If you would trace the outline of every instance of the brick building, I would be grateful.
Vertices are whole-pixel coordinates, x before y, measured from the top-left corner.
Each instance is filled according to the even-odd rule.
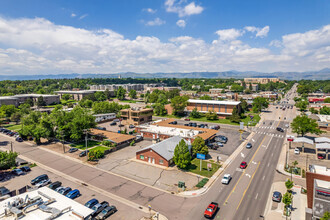
[[[54,93],[60,95],[61,100],[64,94],[68,94],[72,96],[72,99],[79,101],[83,99],[86,96],[92,94],[93,94],[97,91],[91,90],[85,90],[73,91],[65,90],[67,91],[62,90],[64,91],[57,91]]]
[[[323,216],[326,211],[330,212],[330,170],[326,167],[315,165],[310,165],[309,172],[306,172],[307,197],[307,203],[306,216],[306,220],[318,219]]]
[[[121,112],[121,116],[123,119],[122,123],[124,124],[131,125],[129,124],[136,125],[142,124],[152,121],[153,109],[149,108],[145,108],[145,109],[138,107],[133,107],[129,109],[123,109],[119,112]]]
[[[30,99],[35,103],[36,103],[39,97],[43,97],[44,102],[45,100],[46,105],[55,104],[61,103],[60,102],[60,96],[58,95],[39,94],[17,94],[19,95],[10,96],[6,96],[0,97],[0,106],[3,105],[14,105],[17,107],[21,104],[25,103],[28,99]]]
[[[186,109],[187,112],[191,112],[195,107],[199,112],[206,113],[210,111],[216,112],[219,117],[220,118],[224,118],[231,115],[234,108],[238,108],[238,112],[240,113],[241,112],[240,101],[226,101],[206,100],[201,100],[189,99],[188,102]]]
[[[175,148],[183,138],[182,138],[178,136],[175,136],[154,144],[137,151],[136,154],[136,159],[150,163],[168,167],[173,163],[172,158],[173,160],[174,152]],[[189,147],[189,150],[191,147],[191,142],[185,140]]]
[[[273,83],[280,82],[280,79],[278,78],[244,78],[244,82],[247,84],[251,83],[254,84],[258,84],[258,83],[262,84],[266,84],[270,82],[275,82]]]

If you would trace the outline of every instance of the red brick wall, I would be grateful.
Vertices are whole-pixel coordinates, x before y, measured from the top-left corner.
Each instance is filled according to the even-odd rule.
[[[139,160],[149,163],[148,162],[149,157],[152,158],[156,159],[155,160],[155,164],[163,166],[169,167],[169,161],[168,161],[152,150],[151,149],[147,149],[143,151],[141,151],[136,153],[136,159]],[[161,164],[160,165],[159,160],[163,160],[163,164]],[[141,154],[142,155],[144,156],[144,159],[140,159]],[[152,159],[151,160],[151,165],[152,163]]]
[[[308,172],[306,172],[306,176],[307,194],[307,200],[308,208],[312,208],[313,206],[313,202],[314,184],[314,179],[318,179],[330,182],[330,176],[327,176],[319,174]]]

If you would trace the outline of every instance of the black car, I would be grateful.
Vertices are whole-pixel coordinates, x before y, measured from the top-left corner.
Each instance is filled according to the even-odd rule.
[[[58,181],[51,183],[48,187],[53,190],[54,190],[62,185],[63,184],[59,181]]]
[[[27,172],[31,171],[30,167],[26,166],[24,166],[20,168],[22,171]]]
[[[177,121],[172,121],[174,122],[170,122],[169,124],[177,124]]]
[[[206,145],[208,146],[207,147],[211,149],[216,150],[220,147],[219,146],[215,144],[210,143]]]
[[[65,195],[69,193],[71,190],[72,192],[72,188],[71,187],[67,187],[59,191],[60,194]]]
[[[122,124],[118,125],[118,127],[125,127],[123,126],[125,125]]]
[[[15,140],[18,142],[23,142],[23,139],[21,137],[17,137]]]
[[[284,132],[284,131],[281,127],[277,127],[276,129],[277,131]]]
[[[83,157],[87,155],[89,152],[89,150],[86,150],[82,152],[79,154],[79,157]]]
[[[114,126],[118,124],[116,122],[112,122],[111,121],[110,126]]]
[[[184,124],[184,126],[191,126],[188,124]]]
[[[274,191],[272,198],[273,201],[277,202],[281,202],[282,198],[282,196],[280,192],[276,191]]]
[[[70,148],[68,152],[71,153],[78,151],[78,149],[73,147],[71,148]]]
[[[31,179],[31,184],[34,185],[40,182],[40,181],[49,179],[47,174],[42,174],[44,175],[41,175],[37,177],[32,180]]]
[[[117,211],[116,207],[114,206],[109,206],[107,207],[100,212],[96,217],[96,219],[101,220],[105,219]]]

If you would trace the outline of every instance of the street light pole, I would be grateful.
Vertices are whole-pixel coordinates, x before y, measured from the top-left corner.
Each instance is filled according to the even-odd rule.
[[[63,130],[61,130],[62,142],[63,152],[65,153],[64,139],[64,134]]]
[[[87,143],[88,139],[87,141],[88,134],[88,130],[86,129],[82,130],[84,131],[85,137],[85,145],[86,149],[85,149],[87,161],[88,161],[88,157],[87,146],[88,144]]]

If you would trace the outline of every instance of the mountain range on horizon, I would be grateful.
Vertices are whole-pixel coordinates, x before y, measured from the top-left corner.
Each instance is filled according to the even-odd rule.
[[[229,71],[217,72],[193,72],[183,73],[179,72],[167,73],[137,73],[133,72],[117,73],[109,74],[105,73],[103,74],[99,73],[93,74],[94,73],[82,74],[77,73],[65,74],[59,74],[37,75],[0,75],[0,81],[7,80],[29,80],[52,79],[61,79],[84,78],[117,78],[121,76],[123,78],[234,78],[261,77],[277,77],[281,79],[292,80],[299,80],[303,79],[316,80],[325,80],[330,79],[330,68],[326,68],[318,71],[294,72],[281,72],[267,73],[252,71],[246,71],[242,72],[233,70]]]

